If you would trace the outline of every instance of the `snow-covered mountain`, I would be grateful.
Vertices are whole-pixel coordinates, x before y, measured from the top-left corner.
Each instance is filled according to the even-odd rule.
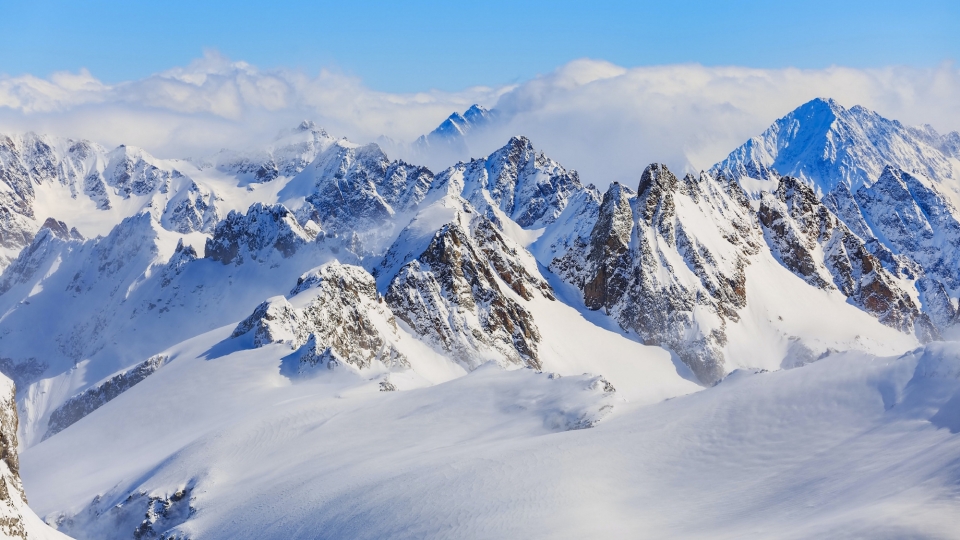
[[[674,454],[670,466],[733,483],[755,447],[790,451],[776,465],[782,490],[798,490],[802,473],[784,474],[794,456],[837,446],[850,429],[871,429],[871,444],[900,444],[906,454],[947,437],[935,428],[920,430],[913,443],[894,436],[917,419],[954,430],[957,350],[940,344],[919,346],[956,333],[960,223],[949,193],[955,179],[954,136],[900,125],[864,110],[821,100],[806,104],[707,172],[678,177],[663,163],[637,167],[636,184],[596,188],[518,135],[493,153],[437,171],[388,157],[378,145],[357,145],[305,122],[263,149],[190,160],[161,160],[127,146],[109,152],[96,145],[29,135],[7,138],[0,164],[6,188],[4,234],[12,257],[0,277],[0,371],[16,381],[26,484],[41,517],[76,538],[200,538],[395,535],[515,536],[545,526],[537,536],[551,536],[526,491],[509,498],[511,471],[502,468],[467,514],[439,517],[429,506],[469,495],[443,480],[465,461],[480,463],[487,451],[504,459],[559,458],[550,447],[589,451],[594,436],[620,442],[601,453],[620,464],[623,441],[640,444],[643,461]],[[532,477],[556,510],[573,504],[566,491],[607,490],[589,479],[598,472],[626,498],[651,500],[634,472],[620,477],[591,463],[567,477],[578,486],[566,489],[539,472]],[[743,427],[731,419],[746,405],[767,408],[731,449],[693,457],[684,448],[712,417],[730,434]],[[851,517],[881,503],[892,483],[863,484],[844,504]],[[838,415],[819,409],[777,417],[779,393],[787,408],[840,400],[843,383],[857,386]],[[485,110],[449,119],[451,134],[490,120]],[[655,530],[695,536],[704,531],[677,518],[659,521]],[[919,471],[907,480],[933,500],[949,496]],[[855,443],[831,467],[878,459]],[[679,426],[641,443],[659,414]],[[514,525],[484,521],[504,511],[503,501],[521,520]],[[950,513],[933,510],[931,531],[949,529]],[[849,523],[838,517],[807,530],[828,533]],[[545,471],[549,463],[521,459],[516,470]],[[726,524],[732,536],[751,527],[747,519]],[[716,490],[697,503],[701,510],[725,496]],[[906,532],[927,530],[898,520]],[[809,423],[807,431],[782,426]]]
[[[960,137],[957,131],[941,136],[931,126],[909,127],[860,106],[846,109],[834,100],[818,98],[808,102],[772,124],[768,129],[732,152],[725,160],[714,166],[713,172],[740,179],[748,191],[774,191],[779,176],[794,176],[811,185],[820,196],[843,184],[853,193],[861,187],[873,184],[888,165],[949,185],[953,193],[960,189],[960,159],[956,142]]]
[[[498,111],[487,109],[475,103],[463,113],[454,112],[436,128],[429,133],[418,138],[415,143],[416,147],[423,151],[435,147],[442,147],[449,150],[461,151],[466,149],[465,137],[471,132],[488,126],[498,118]]]
[[[155,158],[141,148],[122,146],[110,151],[91,141],[52,138],[33,134],[0,137],[0,269],[5,268],[30,241],[48,217],[69,223],[83,236],[91,237],[107,233],[122,219],[143,212],[150,212],[164,229],[178,233],[209,232],[230,210],[245,209],[252,203],[272,196],[257,192],[260,184],[294,177],[336,141],[312,123],[304,122],[295,129],[280,134],[274,142],[263,150],[240,152],[224,150],[208,158],[185,160],[165,160]]]
[[[773,221],[771,200],[785,196],[781,175],[797,177],[816,193],[803,194],[807,208],[821,197],[823,207],[815,212],[836,216],[893,278],[907,281],[898,287],[914,296],[914,303],[902,297],[894,303],[908,306],[912,303],[920,304],[937,332],[944,332],[956,324],[958,251],[960,240],[957,207],[960,196],[960,160],[954,143],[960,136],[955,132],[941,137],[931,126],[908,127],[859,106],[847,110],[834,101],[818,99],[809,102],[773,124],[767,131],[737,149],[711,170],[735,178],[761,200],[760,216]],[[820,220],[820,236],[834,228],[826,217]],[[782,240],[791,231],[781,225],[783,231],[772,234]],[[801,186],[788,182],[790,191],[807,191]],[[847,250],[859,251],[858,246],[847,246]],[[778,196],[771,197],[763,192],[776,192]],[[897,307],[896,312],[914,309]]]

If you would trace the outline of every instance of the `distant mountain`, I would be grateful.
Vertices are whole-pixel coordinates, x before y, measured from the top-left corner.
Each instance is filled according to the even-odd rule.
[[[272,144],[261,150],[242,152],[225,150],[203,159],[158,159],[141,148],[123,145],[111,151],[91,141],[56,138],[31,133],[0,137],[0,270],[7,266],[30,241],[48,218],[69,223],[86,236],[105,234],[122,219],[144,211],[151,212],[164,229],[179,233],[208,232],[231,210],[249,207],[248,194],[258,184],[295,176],[336,141],[314,123],[305,121],[296,128],[280,134]]]
[[[471,132],[487,126],[498,118],[497,110],[489,110],[475,103],[462,114],[454,112],[435,129],[431,132],[418,138],[415,144],[421,150],[433,147],[457,150],[466,150],[465,137]]]
[[[803,105],[775,122],[765,131],[736,149],[724,160],[713,167],[712,172],[739,179],[750,192],[776,190],[776,180],[781,176],[793,176],[811,185],[820,196],[843,184],[852,191],[876,182],[886,166],[891,165],[909,173],[954,186],[960,185],[960,133],[954,132],[941,136],[931,126],[907,127],[898,121],[887,119],[859,105],[846,109],[834,100],[817,98]]]

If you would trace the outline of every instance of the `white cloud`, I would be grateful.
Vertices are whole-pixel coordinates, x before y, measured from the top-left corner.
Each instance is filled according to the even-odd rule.
[[[846,106],[860,104],[908,124],[932,123],[941,132],[960,129],[960,70],[950,63],[934,68],[889,67],[874,69],[830,68],[818,70],[783,69],[773,70],[685,65],[627,68],[596,60],[576,60],[554,71],[512,87],[477,87],[458,92],[427,91],[410,94],[394,94],[368,89],[359,79],[336,71],[323,71],[315,76],[291,70],[265,70],[209,52],[191,64],[135,81],[107,85],[85,71],[55,74],[45,79],[32,76],[0,77],[0,131],[33,131],[92,139],[108,145],[135,144],[163,157],[203,154],[224,147],[244,147],[268,141],[277,132],[306,118],[315,120],[331,132],[363,143],[384,135],[398,141],[410,141],[432,129],[452,111],[462,111],[474,102],[501,109],[507,122],[471,142],[471,152],[477,156],[501,146],[510,135],[523,134],[567,166],[579,169],[584,179],[602,186],[615,179],[632,184],[645,164],[660,160],[679,170],[705,168],[782,115],[816,96],[833,97]]]
[[[659,160],[679,169],[706,169],[748,138],[763,131],[771,122],[814,97],[832,97],[847,107],[860,104],[908,124],[930,123],[943,132],[960,129],[960,71],[949,63],[930,69],[895,67],[876,69],[856,69],[836,67],[819,70],[782,69],[766,70],[737,67],[706,67],[699,65],[676,65],[619,70],[605,62],[579,61],[566,65],[553,73],[528,82],[503,95],[497,106],[511,118],[506,131],[524,134],[599,185],[618,179],[632,184],[646,164]],[[499,140],[507,133],[495,133],[494,138]]]

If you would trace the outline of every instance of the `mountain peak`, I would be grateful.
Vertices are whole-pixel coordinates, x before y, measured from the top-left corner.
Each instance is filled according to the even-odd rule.
[[[853,191],[864,185],[872,185],[888,165],[920,173],[929,178],[939,180],[953,179],[956,173],[948,160],[951,148],[948,137],[942,137],[930,128],[908,128],[898,121],[887,119],[860,104],[847,109],[833,99],[817,98],[802,105],[776,121],[759,136],[752,138],[711,169],[714,174],[723,173],[739,180],[752,191],[770,191],[775,188],[775,182],[781,175],[794,176],[814,187],[818,193],[827,193],[843,183]],[[767,184],[743,180],[775,181]]]
[[[468,133],[474,130],[488,125],[496,118],[497,114],[495,110],[490,110],[478,104],[472,104],[464,113],[453,112],[435,129],[428,134],[420,137],[417,141],[418,146],[423,147],[441,143],[457,147],[461,147],[465,144],[463,140]]]

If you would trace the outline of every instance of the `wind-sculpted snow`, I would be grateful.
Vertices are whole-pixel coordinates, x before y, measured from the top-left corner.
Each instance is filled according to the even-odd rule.
[[[295,371],[301,374],[321,365],[331,368],[341,364],[348,364],[358,369],[369,368],[375,361],[387,367],[409,367],[407,359],[394,345],[400,338],[394,317],[384,305],[377,291],[373,276],[360,267],[330,263],[303,274],[290,294],[290,302],[283,296],[271,298],[259,305],[252,314],[237,325],[230,337],[238,338],[252,332],[253,346],[258,348],[275,343],[282,343],[297,351],[294,356],[298,364]]]
[[[627,405],[609,380],[597,375],[544,373],[523,369],[506,372],[490,364],[454,381],[416,391],[381,392],[379,383],[353,378],[346,385],[326,370],[320,376],[290,384],[277,384],[276,361],[283,352],[278,347],[236,351],[215,361],[179,357],[176,364],[181,371],[165,371],[165,376],[174,378],[168,411],[183,420],[175,423],[159,418],[152,428],[165,437],[154,442],[158,451],[129,449],[129,456],[144,473],[128,476],[113,469],[102,478],[108,481],[92,490],[70,484],[62,494],[75,503],[44,514],[50,524],[81,539],[107,540],[136,537],[135,530],[152,532],[138,537],[176,538],[243,537],[252,530],[261,538],[297,536],[285,526],[278,530],[261,521],[258,513],[247,513],[242,521],[224,522],[221,510],[241,508],[245,503],[225,501],[222,497],[256,498],[267,504],[288,500],[273,491],[291,478],[300,502],[288,508],[319,508],[314,495],[340,491],[339,479],[322,480],[328,467],[352,469],[361,455],[378,456],[365,465],[370,472],[421,462],[425,454],[445,461],[463,449],[495,448],[498,441],[545,437],[563,445],[563,434],[590,433]],[[144,404],[140,397],[165,387],[152,377],[123,396],[125,407],[112,402],[87,420],[114,414],[108,411],[124,409],[128,417],[140,423]],[[181,431],[185,445],[169,454],[169,426]],[[211,385],[200,400],[185,399],[185,389]],[[68,430],[44,443],[45,449],[77,434]],[[228,390],[237,376],[251,384],[245,391]],[[85,442],[76,447],[81,462],[91,458]],[[228,447],[235,451],[216,463],[207,460]],[[115,439],[126,445],[132,432],[124,430]],[[362,476],[340,469],[354,480],[366,484]],[[367,390],[357,395],[359,380]],[[310,531],[328,530],[311,524]],[[350,534],[330,531],[332,537]]]
[[[780,177],[769,162],[757,161],[775,182],[752,200],[733,177],[706,173],[679,178],[661,164],[649,165],[638,178],[637,191],[616,183],[603,194],[517,136],[491,155],[445,169],[435,177],[427,168],[389,159],[377,145],[356,146],[305,123],[261,152],[221,153],[207,160],[158,160],[131,146],[108,152],[94,145],[25,137],[0,148],[4,178],[2,220],[13,246],[30,241],[0,278],[0,369],[22,381],[22,445],[39,452],[129,429],[142,421],[129,407],[153,407],[151,444],[129,454],[137,464],[110,469],[102,482],[85,476],[44,513],[51,521],[81,537],[197,537],[243,501],[224,502],[218,489],[222,470],[272,468],[252,475],[272,479],[277,463],[261,454],[241,467],[220,453],[221,448],[306,448],[302,422],[324,422],[354,398],[391,400],[394,395],[439,392],[446,402],[418,401],[413,410],[450,406],[443,382],[475,376],[498,389],[467,381],[452,391],[478,392],[461,398],[523,419],[541,435],[593,427],[620,405],[615,388],[648,404],[717,383],[720,391],[760,368],[801,371],[850,349],[892,355],[949,332],[957,317],[959,227],[948,199],[931,179],[888,168],[876,183],[852,189],[843,181],[821,199],[809,180]],[[310,407],[235,439],[229,433],[277,405],[302,402]],[[108,233],[82,234],[89,215],[120,220]],[[372,435],[367,418],[350,452],[365,453]],[[932,130],[912,129],[912,137],[950,149]],[[157,414],[158,402],[164,410],[192,406],[197,416]],[[185,468],[181,460],[202,453]],[[938,421],[951,426],[947,410]]]
[[[888,164],[940,181],[960,180],[960,173],[949,160],[950,142],[957,137],[954,133],[942,137],[929,126],[925,126],[923,131],[907,127],[894,120],[889,120],[861,106],[846,109],[833,100],[817,98],[803,105],[777,121],[760,135],[749,140],[714,167],[713,171],[738,179],[746,178],[774,182],[782,175],[797,177],[811,185],[821,195],[843,183],[853,191],[874,183]],[[770,191],[776,188],[775,182],[762,189]]]
[[[330,377],[289,384],[275,371],[280,349],[239,350],[213,361],[181,354],[176,363],[85,419],[85,430],[67,430],[24,454],[21,470],[43,517],[82,538],[105,540],[130,538],[145,520],[159,536],[216,540],[246,537],[250,531],[267,540],[307,536],[366,538],[404,537],[527,538],[648,536],[657,538],[750,537],[760,530],[770,538],[894,537],[951,538],[959,523],[956,511],[960,354],[955,344],[934,343],[900,356],[878,358],[860,354],[834,354],[803,368],[770,372],[738,369],[713,388],[643,406],[624,402],[597,375],[554,375],[526,370],[503,371],[489,365],[449,382],[414,391],[379,392],[377,383],[346,387]],[[191,347],[199,353],[223,333]],[[92,482],[87,471],[103,471]],[[156,414],[162,400],[167,415]]]
[[[887,271],[869,251],[861,238],[856,235],[825,206],[819,201],[811,188],[799,180],[786,176],[781,178],[775,193],[763,193],[757,215],[770,249],[781,263],[812,286],[823,289],[837,288],[855,304],[878,318],[882,323],[905,332],[916,332],[923,342],[939,338],[939,334],[927,316],[921,313],[909,294],[902,289],[896,276]]]
[[[739,319],[737,312],[746,304],[746,280],[743,269],[761,246],[748,203],[738,185],[723,179],[716,180],[705,174],[677,179],[664,165],[654,164],[644,169],[637,194],[616,182],[604,196],[586,250],[574,243],[566,253],[558,253],[550,264],[550,269],[581,290],[586,307],[593,310],[604,309],[625,329],[633,330],[646,342],[672,348],[704,384],[712,384],[724,374],[722,347],[726,344],[725,325]],[[580,219],[575,213],[569,219]]]

